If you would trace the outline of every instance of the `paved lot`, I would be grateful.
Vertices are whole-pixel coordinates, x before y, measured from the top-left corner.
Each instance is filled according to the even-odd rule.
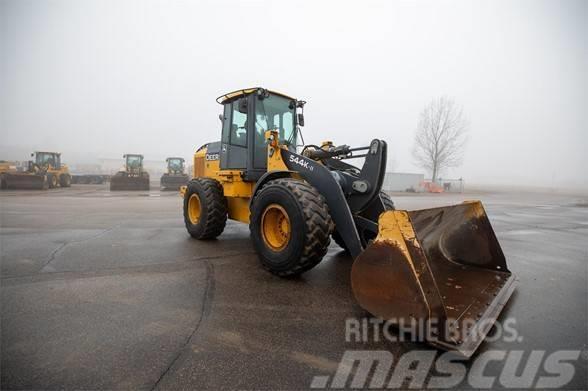
[[[219,241],[201,242],[190,239],[183,226],[180,198],[174,193],[149,192],[111,193],[103,186],[79,185],[69,189],[40,192],[10,191],[1,192],[1,389],[84,389],[175,388],[307,389],[315,375],[332,375],[346,349],[385,349],[397,356],[408,350],[428,348],[420,344],[382,342],[365,344],[345,343],[345,318],[366,316],[354,300],[348,281],[352,261],[333,243],[324,262],[298,279],[282,280],[262,270],[253,251],[246,226],[230,222]],[[567,388],[582,389],[587,388],[588,238],[588,205],[582,196],[501,193],[454,195],[395,195],[396,207],[410,209],[455,203],[465,199],[482,198],[512,270],[520,279],[520,284],[502,317],[514,316],[522,341],[484,343],[479,352],[496,349],[517,350],[584,350],[580,360],[575,362],[575,376]]]

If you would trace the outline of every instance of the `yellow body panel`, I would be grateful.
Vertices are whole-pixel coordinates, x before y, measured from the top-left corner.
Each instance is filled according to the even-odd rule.
[[[228,216],[230,219],[248,224],[250,219],[249,198],[241,197],[227,197],[228,211]]]
[[[268,142],[268,151],[267,162],[268,172],[274,171],[278,171],[288,170],[288,169],[284,162],[282,157],[281,150],[282,146],[278,145],[278,132],[273,130],[265,132],[265,137]]]
[[[2,161],[4,162],[0,162],[0,173],[11,172],[15,172],[17,171],[16,166],[14,162]]]
[[[254,186],[254,183],[250,182],[245,182],[241,180],[237,181],[229,181],[225,182],[221,180],[221,184],[223,185],[224,193],[225,197],[237,197],[250,199],[252,195]]]
[[[69,174],[69,169],[67,165],[62,163],[60,169],[55,169],[53,166],[49,165],[47,172],[52,174],[58,176],[58,177],[63,174]]]

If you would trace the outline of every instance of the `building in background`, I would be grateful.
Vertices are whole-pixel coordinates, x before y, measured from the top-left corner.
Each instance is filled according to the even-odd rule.
[[[424,174],[409,173],[405,173],[387,172],[385,175],[384,182],[382,188],[384,191],[395,192],[418,192],[423,191],[422,187],[422,183],[424,180]]]

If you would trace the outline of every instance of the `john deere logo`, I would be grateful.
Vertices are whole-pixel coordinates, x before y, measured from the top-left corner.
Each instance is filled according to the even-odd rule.
[[[219,160],[219,154],[217,153],[213,153],[209,154],[206,154],[205,156],[207,161],[210,161]]]

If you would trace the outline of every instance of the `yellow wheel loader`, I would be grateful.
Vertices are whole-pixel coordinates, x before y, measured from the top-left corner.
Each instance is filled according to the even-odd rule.
[[[143,155],[135,154],[126,154],[122,156],[125,161],[124,169],[118,172],[110,178],[110,191],[127,190],[150,190],[149,174],[143,169]]]
[[[168,157],[166,160],[167,168],[167,172],[163,174],[160,180],[160,188],[163,190],[178,190],[182,186],[187,184],[189,177],[185,171],[185,159],[180,157]]]
[[[0,189],[5,189],[7,188],[7,184],[5,178],[6,174],[16,172],[17,170],[15,162],[0,160]]]
[[[481,203],[474,201],[453,206],[413,211],[395,210],[393,202],[381,189],[386,167],[387,145],[383,140],[374,140],[366,147],[352,147],[325,142],[320,145],[299,145],[300,127],[304,125],[304,101],[261,88],[250,88],[225,94],[216,100],[223,106],[221,141],[208,143],[198,149],[194,155],[193,176],[187,186],[181,188],[185,225],[190,236],[200,240],[216,238],[223,232],[227,218],[249,224],[252,240],[263,267],[275,275],[286,277],[301,274],[315,267],[327,252],[331,237],[355,259],[351,271],[351,285],[358,303],[372,314],[406,329],[417,326],[419,337],[438,347],[456,351],[469,358],[483,340],[513,291],[516,280],[507,267],[506,261]],[[361,169],[347,162],[358,158],[364,160]]]
[[[40,152],[38,151],[31,154],[34,159],[28,162],[28,166],[25,171],[7,170],[4,173],[0,168],[1,183],[3,188],[16,189],[42,189],[62,187],[71,187],[71,177],[68,166],[65,164],[61,163],[61,154],[54,152]]]

